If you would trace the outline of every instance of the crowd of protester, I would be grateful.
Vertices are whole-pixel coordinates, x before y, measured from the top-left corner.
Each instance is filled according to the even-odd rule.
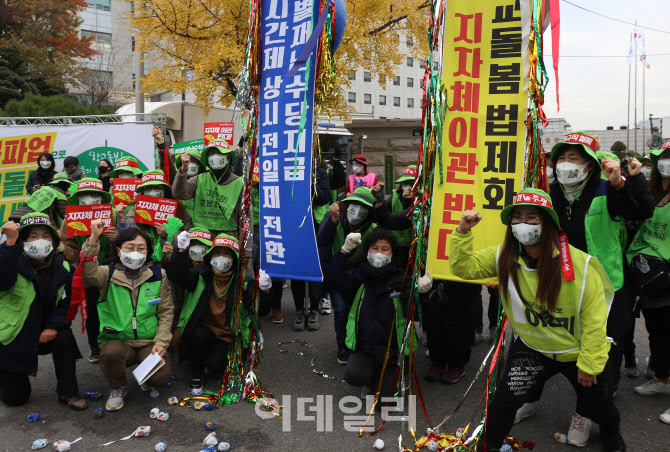
[[[243,347],[249,346],[255,281],[260,283],[259,317],[283,323],[282,296],[288,283],[297,314],[291,326],[294,331],[319,331],[321,316],[332,314],[335,332],[333,355],[344,366],[344,380],[361,390],[361,397],[372,394],[380,381],[380,395],[394,395],[394,371],[402,350],[406,359],[413,350],[402,347],[412,288],[405,276],[411,244],[411,211],[417,167],[407,166],[388,197],[377,175],[369,171],[366,156],[356,154],[349,162],[353,173],[347,174],[340,150],[317,164],[311,190],[313,221],[324,277],[321,283],[273,279],[260,268],[260,183],[257,162],[252,162],[250,223],[253,240],[242,252],[243,154],[232,147],[212,147],[179,155],[168,167],[143,172],[133,157],[99,161],[99,178],[83,177],[76,157],[67,157],[60,174],[50,153],[41,154],[25,188],[29,197],[3,225],[0,250],[0,397],[6,405],[23,405],[31,394],[30,376],[36,376],[38,355],[53,354],[59,401],[78,411],[88,407],[77,386],[76,365],[81,355],[68,321],[73,291],[84,290],[87,309],[88,362],[99,365],[109,388],[106,410],[123,409],[128,381],[126,369],[157,353],[166,363],[141,386],[144,391],[162,387],[171,379],[170,346],[190,365],[189,391],[201,394],[207,377],[216,380],[228,365],[228,354],[234,335],[234,294],[243,291],[240,321]],[[670,395],[670,246],[667,237],[670,220],[670,148],[651,151],[647,157],[628,155],[621,161],[613,154],[601,151],[597,138],[577,131],[546,153],[549,190],[525,189],[500,214],[507,233],[499,246],[474,251],[474,228],[483,216],[467,210],[450,238],[450,269],[465,282],[435,279],[426,270],[415,276],[423,321],[419,329],[431,363],[424,380],[455,385],[465,374],[474,344],[494,340],[503,310],[515,331],[500,385],[492,400],[485,440],[488,450],[498,450],[513,424],[533,415],[547,379],[560,372],[576,390],[577,402],[566,441],[577,446],[587,445],[593,421],[599,424],[607,452],[625,450],[615,399],[621,377],[638,378],[644,358],[635,356],[635,319],[643,314],[651,352],[643,372],[649,380],[634,389],[641,396]],[[115,182],[142,177],[137,194],[178,200],[175,216],[184,224],[170,243],[164,226],[135,223],[135,200],[114,205],[113,226],[103,231],[103,220],[93,220],[89,236],[69,237],[65,212],[68,205],[111,204]],[[158,150],[166,148],[158,128],[153,133]],[[500,286],[468,283],[497,277]],[[490,298],[484,332],[483,293]],[[521,375],[527,384],[521,390],[511,382]],[[237,272],[241,259],[246,262],[244,281]],[[670,409],[659,418],[670,425]]]

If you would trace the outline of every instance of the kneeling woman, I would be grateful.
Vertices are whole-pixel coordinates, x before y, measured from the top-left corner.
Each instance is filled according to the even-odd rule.
[[[173,335],[173,346],[180,346],[180,356],[191,361],[190,390],[196,394],[202,392],[205,366],[211,374],[220,374],[227,369],[229,350],[235,336],[235,300],[240,282],[238,278],[239,244],[237,239],[224,233],[219,234],[214,240],[204,259],[204,264],[194,268],[189,257],[188,248],[190,241],[190,233],[182,232],[178,237],[179,250],[172,255],[168,269],[169,279],[185,287],[186,295],[177,328]],[[242,333],[241,344],[243,350],[249,345],[251,321],[249,314],[253,298],[253,281],[245,289],[243,306],[239,308],[239,329]],[[266,299],[266,294],[261,294],[262,299]],[[267,304],[269,298],[261,304]]]
[[[381,380],[380,397],[391,397],[394,392],[393,381],[404,333],[409,302],[411,284],[410,280],[403,286],[404,269],[396,263],[399,258],[397,237],[390,231],[378,227],[367,236],[363,245],[362,259],[359,265],[350,270],[346,270],[346,264],[351,252],[357,249],[361,242],[361,235],[357,233],[349,233],[340,251],[334,255],[329,269],[324,272],[327,284],[338,288],[345,299],[354,299],[350,312],[346,329],[346,345],[352,352],[346,364],[344,380],[354,387],[362,387],[362,396],[374,394],[372,386]],[[419,279],[419,291],[425,294],[430,288],[430,276],[425,276]],[[389,349],[388,360],[382,375],[387,349]],[[405,356],[409,356],[410,351],[408,346],[404,349]]]
[[[524,189],[516,197],[514,203],[502,210],[501,219],[507,228],[504,244],[473,252],[474,234],[470,231],[482,218],[476,211],[463,212],[460,224],[450,239],[450,264],[453,274],[467,280],[498,277],[505,312],[518,337],[511,345],[505,371],[489,408],[484,438],[486,450],[497,451],[512,428],[517,410],[550,378],[557,373],[563,374],[576,390],[579,405],[585,407],[584,415],[599,423],[605,451],[625,451],[619,428],[620,417],[610,388],[609,343],[606,336],[607,312],[613,296],[613,288],[598,260],[569,245],[560,230],[558,218],[546,192],[534,189]]]
[[[152,249],[152,242],[145,232],[133,227],[119,232],[114,244],[118,254],[109,265],[100,265],[92,258],[98,254],[100,249],[99,239],[103,228],[102,220],[94,220],[91,224],[91,237],[82,245],[84,281],[99,288],[101,293],[97,306],[100,322],[98,341],[100,345],[100,366],[110,388],[110,395],[106,405],[106,410],[113,411],[123,409],[126,392],[126,368],[141,362],[155,352],[167,362],[141,386],[144,391],[165,386],[170,379],[171,367],[165,351],[170,343],[173,314],[173,305],[170,284],[164,270],[147,258],[148,251]]]

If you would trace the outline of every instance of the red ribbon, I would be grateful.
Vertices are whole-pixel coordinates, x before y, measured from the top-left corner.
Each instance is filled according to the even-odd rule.
[[[169,150],[167,146],[163,149],[164,157],[164,182],[168,184],[169,185],[171,185],[170,171]]]
[[[97,255],[86,258],[83,257],[83,253],[80,252],[80,261],[73,277],[72,285],[70,306],[65,320],[69,322],[74,319],[80,306],[81,306],[82,334],[85,332],[87,316],[87,303],[83,277],[83,262],[88,261],[93,261],[97,260]]]
[[[567,236],[562,229],[559,236],[560,250],[561,268],[563,276],[564,281],[571,281],[575,280],[574,268],[572,263]]]

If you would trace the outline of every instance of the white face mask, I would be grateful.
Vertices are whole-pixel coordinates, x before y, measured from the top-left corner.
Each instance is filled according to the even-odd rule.
[[[589,173],[584,171],[589,164],[589,162],[579,165],[567,162],[563,162],[556,165],[556,179],[563,185],[576,185],[586,179]]]
[[[147,196],[158,197],[164,197],[164,189],[160,188],[148,188],[144,190],[144,194]]]
[[[529,246],[537,244],[539,242],[541,234],[541,224],[517,223],[519,224],[512,224],[512,231],[514,236],[521,244]]]
[[[127,179],[134,178],[134,174],[132,172],[126,171],[119,171],[117,177],[121,179]]]
[[[147,254],[142,254],[136,251],[128,253],[123,251],[119,250],[120,254],[120,260],[123,265],[130,269],[134,270],[140,268],[144,264],[146,260]]]
[[[390,263],[392,259],[392,255],[387,255],[380,253],[374,253],[368,252],[367,259],[371,266],[376,267],[374,268],[379,268]]]
[[[401,187],[401,188],[404,193],[407,189],[411,189],[412,188],[412,184],[402,184]]]
[[[41,168],[45,169],[49,169],[52,165],[52,164],[49,160],[43,161],[45,160],[39,162]]]
[[[208,164],[212,169],[217,170],[225,168],[228,164],[230,159],[226,153],[226,155],[219,153],[211,153],[208,158]]]
[[[217,273],[224,273],[228,271],[232,268],[233,263],[233,259],[228,257],[222,256],[218,256],[211,259],[211,263],[213,270]]]
[[[670,178],[670,158],[667,158],[663,159],[659,159],[657,162],[658,169],[661,175],[665,178]]]
[[[553,183],[556,179],[554,173],[554,171],[552,167],[548,167],[546,168],[547,180],[549,184]]]
[[[364,171],[364,169],[362,165],[356,164],[352,164],[353,173],[361,175]]]
[[[190,162],[187,169],[187,176],[192,176],[197,175],[200,171],[199,165],[195,163],[191,162]]]
[[[347,218],[348,222],[352,225],[357,225],[363,222],[366,218],[368,214],[369,209],[363,205],[357,204],[351,204],[347,210]]]
[[[45,258],[51,253],[53,249],[53,245],[52,241],[47,240],[43,239],[39,239],[34,241],[28,242],[24,242],[24,253],[30,257],[34,259],[40,260]]]
[[[645,167],[641,168],[641,173],[648,179],[650,178],[651,170],[652,169],[648,167]]]
[[[197,243],[189,246],[189,255],[192,260],[196,262],[202,262],[207,251],[207,247],[203,244]]]
[[[101,204],[102,202],[102,195],[86,193],[83,193],[78,197],[79,201],[79,205],[90,205]]]

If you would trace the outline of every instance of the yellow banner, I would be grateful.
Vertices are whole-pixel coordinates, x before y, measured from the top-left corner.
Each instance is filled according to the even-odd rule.
[[[451,274],[449,267],[449,237],[459,224],[462,212],[466,210],[478,210],[484,219],[474,228],[476,250],[502,243],[506,227],[500,222],[500,213],[506,205],[511,204],[516,192],[521,189],[524,154],[526,102],[527,96],[523,89],[522,29],[518,2],[514,0],[448,0],[447,5],[443,65],[443,83],[446,90],[448,107],[443,126],[442,168],[436,167],[427,266],[436,279],[461,280]]]

